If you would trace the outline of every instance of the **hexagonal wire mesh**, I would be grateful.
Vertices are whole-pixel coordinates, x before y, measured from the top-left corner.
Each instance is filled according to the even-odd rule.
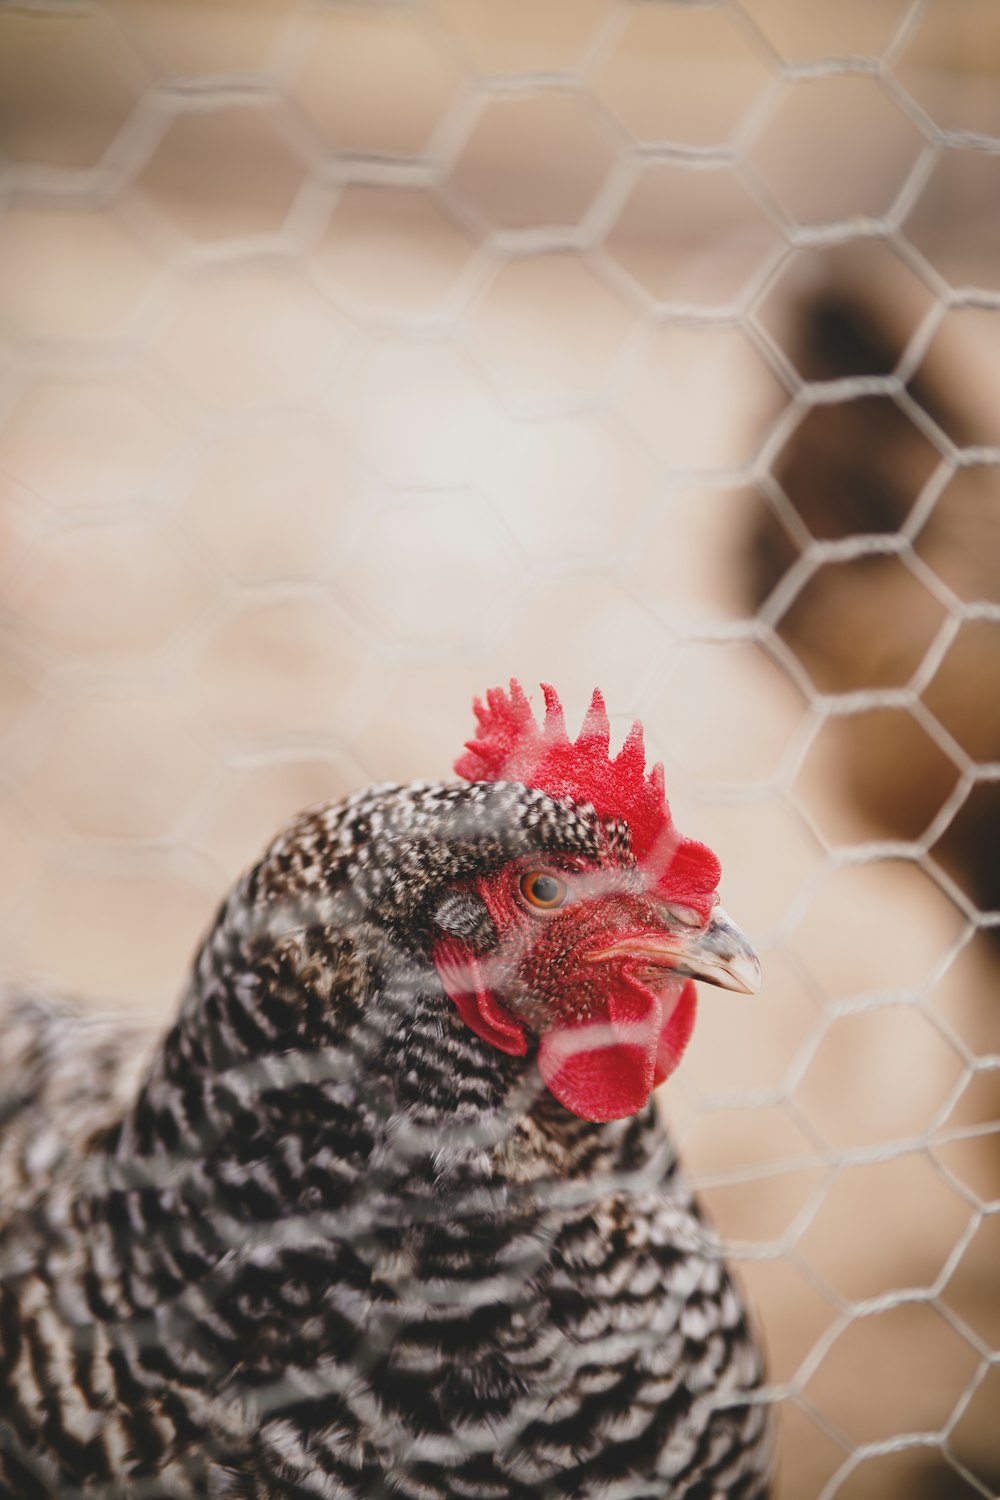
[[[787,1496],[988,1496],[1000,1481],[997,1435],[998,1054],[989,1014],[995,967],[1000,512],[996,366],[1000,34],[991,0],[660,3],[590,0],[218,4],[133,0],[126,4],[6,7],[0,14],[2,433],[0,740],[4,969],[164,1015],[215,900],[287,814],[379,778],[445,775],[467,729],[471,694],[510,675],[555,681],[577,711],[598,681],[622,731],[637,712],[666,768],[677,821],[723,851],[726,900],[764,953],[765,995],[753,1006],[706,994],[691,1057],[665,1100],[684,1153],[748,1283],[767,1334]]]

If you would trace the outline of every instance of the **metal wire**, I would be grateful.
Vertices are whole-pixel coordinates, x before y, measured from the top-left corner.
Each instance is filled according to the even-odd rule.
[[[957,1104],[1000,1060],[933,1000],[999,915],[983,912],[931,850],[978,785],[998,779],[928,708],[922,697],[967,621],[1000,621],[996,599],[962,597],[921,555],[920,535],[956,474],[1000,463],[997,443],[958,439],[915,399],[910,384],[951,314],[1000,311],[997,288],[952,283],[911,236],[910,222],[943,160],[1000,154],[1000,136],[939,121],[912,89],[907,59],[938,15],[930,0],[880,9],[877,48],[798,58],[754,4],[606,1],[496,40],[494,8],[430,3],[310,4],[302,0],[229,23],[205,6],[200,35],[148,5],[8,6],[0,21],[28,58],[38,37],[91,46],[74,85],[114,77],[123,101],[102,142],[66,148],[93,101],[68,105],[59,151],[21,139],[15,108],[0,192],[0,312],[7,336],[0,362],[0,476],[6,484],[0,792],[12,839],[4,931],[13,969],[163,998],[179,937],[149,978],[142,954],[101,965],[86,947],[45,952],[69,904],[95,890],[101,942],[120,943],[114,899],[135,878],[185,887],[176,920],[189,942],[246,850],[240,833],[219,836],[220,806],[254,823],[252,792],[275,773],[280,798],[340,793],[387,774],[443,774],[439,746],[462,741],[466,706],[444,684],[487,682],[554,656],[581,697],[600,668],[617,723],[644,715],[692,832],[750,810],[787,822],[809,866],[758,933],[787,1010],[766,1023],[776,1034],[794,1011],[797,1039],[759,1087],[714,1083],[710,1056],[675,1087],[676,1130],[757,1294],[781,1357],[770,1396],[800,1423],[787,1429],[786,1494],[910,1494],[877,1459],[932,1449],[959,1494],[992,1492],[955,1437],[999,1359],[994,1342],[949,1300],[956,1268],[999,1205],[949,1164],[948,1149],[996,1133],[989,1115],[955,1124]],[[936,454],[901,529],[816,539],[775,476],[776,459],[813,410],[889,396]],[[807,380],[768,315],[800,254],[848,245],[885,246],[928,295],[889,374]],[[821,689],[782,633],[782,620],[825,567],[891,557],[939,608],[940,623],[907,681],[841,692]],[[802,775],[835,722],[885,708],[906,710],[956,771],[954,787],[917,838],[840,837],[802,790]],[[909,1285],[905,1243],[889,1290],[857,1296],[813,1260],[809,1229],[823,1219],[845,1173],[915,1160],[965,1209],[946,1258],[925,1285]],[[772,155],[795,126],[788,100],[847,80],[871,89],[911,142],[881,205],[809,218]],[[950,913],[920,974],[846,990],[835,966],[796,943],[837,876],[906,866]],[[970,1366],[935,1426],[903,1388],[874,1436],[816,1374],[861,1324],[915,1306],[932,1311]],[[850,1097],[818,1121],[801,1087],[851,1020],[918,1018],[937,1093],[921,1117],[860,1143],[850,1137]],[[643,39],[661,23],[694,48],[686,28],[712,23],[691,108],[730,54],[757,83],[719,129],[658,134],[641,83]],[[657,244],[677,282],[636,261],[621,228],[656,171],[726,188],[720,235],[758,246],[741,273],[697,280],[719,245],[678,225]],[[765,498],[799,555],[754,616],[701,574],[735,546],[724,522],[701,514],[743,489]],[[742,722],[701,725],[680,750],[663,696],[699,710],[737,679],[720,669],[726,651],[749,652]],[[121,728],[154,786],[126,809],[92,776]],[[747,1152],[698,1142],[712,1117],[782,1116],[780,1139]],[[706,776],[696,763],[744,727],[751,750],[776,693],[787,730],[743,773],[738,745]],[[547,463],[585,493],[548,514],[543,481],[534,516],[516,487]],[[506,157],[498,112],[538,108],[538,166],[518,143]],[[680,596],[648,577],[671,517],[678,522]],[[560,452],[592,443],[606,492],[599,503]],[[727,1190],[752,1190],[774,1209],[755,1234],[726,1203]],[[254,494],[235,454],[269,442],[276,457]],[[898,1052],[860,1039],[851,1067],[895,1072]],[[120,430],[125,458],[100,434],[86,473],[89,392],[95,421]],[[350,235],[385,203],[406,227]],[[820,1305],[823,1325],[808,1342],[783,1326]],[[782,1295],[752,1272],[780,1264],[800,1290]],[[700,691],[675,686],[692,651],[706,664]],[[911,891],[884,886],[888,909],[905,929]],[[543,191],[523,212],[509,209],[537,165]],[[337,477],[300,513],[297,498],[330,465]],[[560,179],[549,156],[548,130],[564,144]],[[229,119],[229,146],[199,161]],[[764,864],[743,883],[781,886]],[[806,1173],[805,1192],[767,1197]],[[908,1236],[921,1215],[909,1202],[900,1212]],[[619,465],[635,493],[609,492]],[[239,537],[268,531],[276,553]],[[358,89],[374,57],[387,71]],[[285,701],[278,679],[305,683]]]

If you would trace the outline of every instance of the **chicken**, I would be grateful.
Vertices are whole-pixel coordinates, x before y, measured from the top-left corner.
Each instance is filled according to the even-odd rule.
[[[234,888],[197,956],[177,1020],[142,1068],[139,1043],[32,999],[11,1005],[0,1165],[2,1204],[2,1494],[24,1500],[45,1496],[495,1500],[766,1496],[770,1441],[759,1354],[745,1311],[649,1098],[681,1058],[695,1018],[694,978],[749,992],[760,982],[753,950],[717,905],[718,861],[708,849],[677,834],[664,798],[662,767],[647,773],[640,725],[613,759],[599,693],[573,742],[551,688],[542,727],[517,683],[476,705],[479,731],[455,766],[464,783],[385,785],[303,814]]]

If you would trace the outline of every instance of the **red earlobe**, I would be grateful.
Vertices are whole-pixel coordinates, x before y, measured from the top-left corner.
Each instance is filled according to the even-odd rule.
[[[525,1033],[520,1023],[503,1008],[486,985],[478,958],[457,938],[442,938],[433,945],[432,954],[442,985],[470,1029],[497,1049],[510,1055],[524,1056],[528,1049]]]

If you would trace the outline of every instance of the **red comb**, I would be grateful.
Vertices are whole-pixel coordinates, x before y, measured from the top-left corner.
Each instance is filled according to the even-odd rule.
[[[602,819],[623,819],[630,827],[634,855],[649,871],[659,894],[707,913],[713,904],[721,870],[715,855],[704,846],[679,835],[674,827],[665,795],[662,765],[656,764],[647,775],[642,725],[636,720],[616,758],[609,755],[610,723],[602,695],[596,688],[577,740],[568,738],[562,705],[553,687],[542,684],[546,711],[541,727],[536,723],[528,698],[518,682],[512,678],[508,694],[498,687],[487,692],[485,706],[478,698],[473,703],[478,722],[476,738],[466,742],[466,751],[455,763],[455,772],[467,780],[510,780],[534,787],[552,796],[591,804]]]

